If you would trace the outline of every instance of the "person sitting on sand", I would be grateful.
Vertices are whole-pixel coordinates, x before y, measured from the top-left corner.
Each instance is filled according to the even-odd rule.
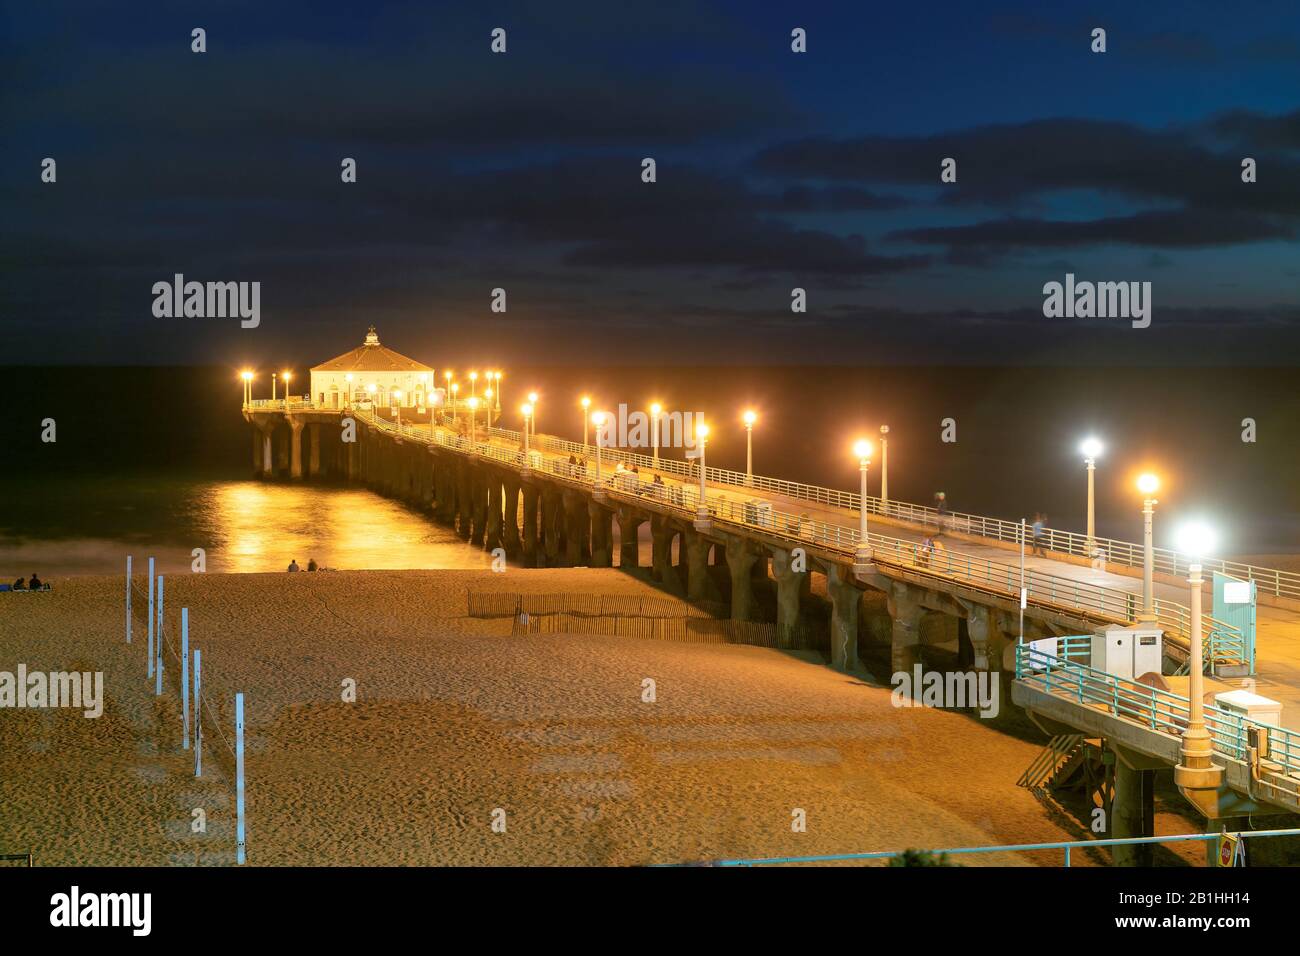
[[[288,572],[298,572],[300,568],[297,563],[296,558],[291,560],[291,562],[287,569]]]
[[[20,577],[15,582],[11,588],[15,591],[26,590],[26,582],[24,578]]]
[[[43,585],[36,573],[33,572],[30,577],[28,585],[28,590],[40,590]]]
[[[307,568],[308,572],[314,572],[318,570],[318,565],[314,558],[309,558],[309,562]]]

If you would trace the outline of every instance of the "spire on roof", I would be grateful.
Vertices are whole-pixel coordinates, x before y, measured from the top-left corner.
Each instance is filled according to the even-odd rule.
[[[380,344],[375,326],[371,325],[369,328],[365,338],[364,345],[369,346],[377,346]]]

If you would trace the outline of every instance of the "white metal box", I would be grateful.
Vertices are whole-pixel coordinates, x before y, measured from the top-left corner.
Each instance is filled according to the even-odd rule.
[[[1128,626],[1114,625],[1098,629],[1091,637],[1091,667],[1123,679],[1134,680],[1148,673],[1160,674],[1162,670],[1162,630],[1151,626]]]
[[[1245,690],[1228,691],[1215,694],[1215,703],[1221,709],[1238,715],[1251,721],[1281,727],[1282,703]]]

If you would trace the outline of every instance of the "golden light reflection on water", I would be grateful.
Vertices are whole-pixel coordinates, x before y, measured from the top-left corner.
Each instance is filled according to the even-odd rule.
[[[304,568],[313,557],[321,567],[352,569],[477,568],[490,565],[490,555],[461,541],[451,530],[435,525],[430,518],[368,491],[271,484],[251,481],[216,483],[204,486],[195,497],[196,518],[207,528],[213,543],[208,550],[209,571],[255,572],[284,570],[293,558]]]

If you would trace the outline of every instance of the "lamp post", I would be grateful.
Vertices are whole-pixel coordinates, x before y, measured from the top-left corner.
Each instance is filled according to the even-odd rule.
[[[1214,534],[1205,524],[1195,523],[1184,527],[1179,536],[1180,549],[1190,554],[1189,579],[1190,632],[1189,637],[1190,666],[1188,699],[1189,719],[1182,736],[1179,764],[1175,766],[1175,783],[1198,808],[1217,803],[1217,791],[1222,779],[1222,769],[1212,762],[1213,749],[1211,737],[1205,726],[1203,704],[1204,693],[1202,641],[1202,556],[1212,548]]]
[[[1095,550],[1095,460],[1103,451],[1103,444],[1093,436],[1082,442],[1080,449],[1085,458],[1085,462],[1087,470],[1087,510],[1085,556],[1091,558]]]
[[[502,391],[501,382],[502,374],[499,370],[494,373],[494,377],[496,384],[496,408],[499,415],[503,406],[502,405]]]
[[[751,487],[753,483],[753,426],[757,417],[755,412],[751,410],[746,410],[743,415],[743,421],[746,427],[747,439],[747,451],[746,484]]]
[[[467,403],[470,410],[470,431],[471,453],[476,452],[476,410],[479,404],[479,399],[475,396],[471,396]]]
[[[592,414],[592,420],[596,427],[596,450],[595,469],[593,481],[593,497],[600,499],[605,498],[602,482],[602,458],[601,454],[603,425],[607,419],[606,412],[598,411]]]
[[[478,376],[478,371],[470,371],[469,376],[471,383],[471,398],[476,397],[476,384]]]
[[[651,429],[653,456],[653,464],[657,469],[659,462],[659,420],[662,410],[662,406],[656,402],[650,405],[651,419]]]
[[[887,455],[889,426],[884,424],[880,428],[881,439],[880,444],[881,454],[880,458],[882,474],[881,483],[881,507],[883,512],[889,500],[888,491],[888,459]]]
[[[1143,506],[1144,530],[1143,601],[1143,608],[1137,619],[1145,623],[1155,622],[1157,618],[1155,606],[1153,582],[1154,560],[1153,535],[1153,522],[1154,506],[1159,502],[1152,496],[1159,486],[1159,478],[1151,473],[1144,473],[1137,480],[1137,488],[1144,496]]]
[[[493,402],[494,392],[490,385],[485,391],[485,411],[486,427],[490,430],[492,423],[492,415],[494,408]]]
[[[352,388],[353,376],[350,372],[345,375],[345,407],[350,408],[352,397]]]
[[[588,444],[589,408],[592,400],[587,396],[583,396],[580,400],[580,404],[583,410],[582,416],[583,422],[583,441],[584,451]]]
[[[868,534],[867,505],[867,478],[872,448],[871,443],[864,438],[855,443],[853,450],[859,460],[860,478],[860,505],[859,536],[855,556],[855,568],[864,569],[871,563],[872,555]]]
[[[536,426],[537,408],[539,401],[539,396],[537,392],[533,391],[527,395],[528,402],[533,408],[533,413],[531,417],[531,427],[533,436],[536,437]]]
[[[287,403],[290,397],[289,392],[289,381],[291,380],[292,376],[291,372],[286,371],[281,373],[281,379],[284,384],[284,397],[287,405]]]
[[[523,432],[523,439],[524,461],[523,471],[526,475],[530,466],[530,454],[529,431],[528,423],[532,413],[533,409],[531,405],[525,404],[520,409],[522,414],[524,423]]]
[[[398,389],[393,389],[391,393],[394,404],[394,408],[397,426],[400,432],[401,421],[400,416],[401,401],[403,394],[402,390]]]
[[[457,400],[459,388],[460,387],[458,382],[454,382],[450,385],[451,395],[451,407],[453,419],[458,418]]]
[[[696,426],[696,441],[698,448],[699,476],[698,504],[694,527],[700,531],[707,531],[711,529],[711,517],[707,506],[705,477],[706,471],[706,446],[710,427],[701,420]]]
[[[248,406],[251,405],[251,384],[253,377],[252,371],[244,370],[239,377],[243,380],[244,396],[244,405]]]
[[[277,373],[273,372],[272,377],[273,390],[272,399],[273,402],[277,400]]]

